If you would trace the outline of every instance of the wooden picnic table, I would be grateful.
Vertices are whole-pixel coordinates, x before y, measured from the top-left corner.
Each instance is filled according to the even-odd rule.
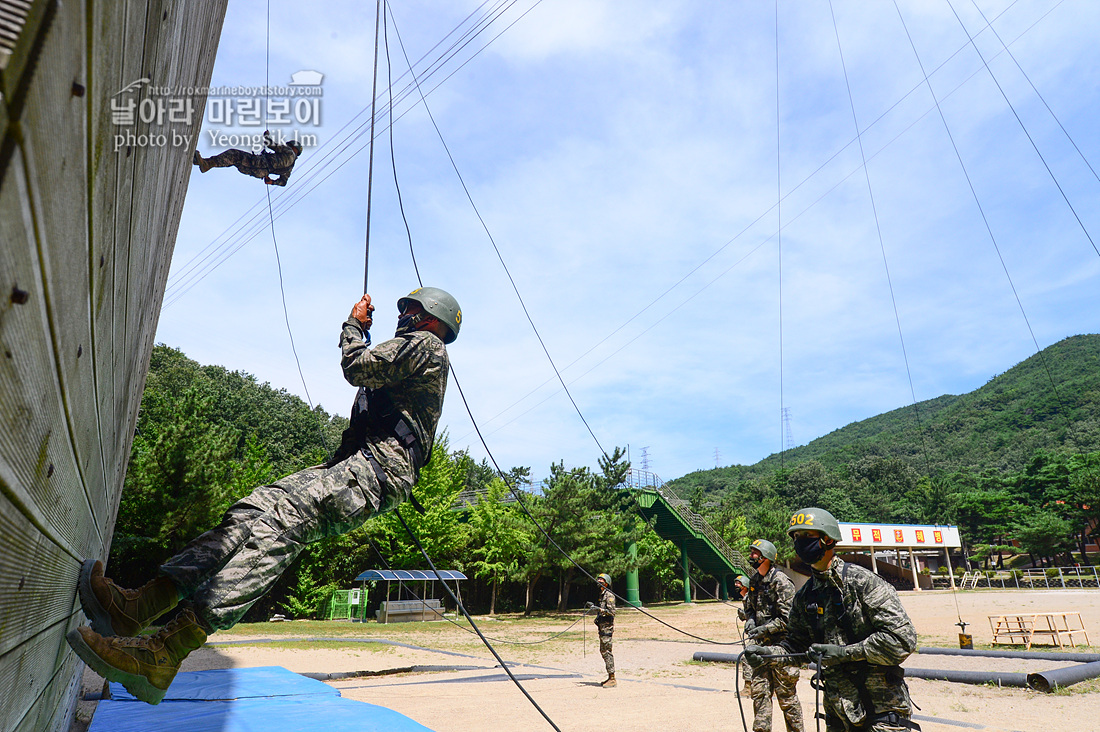
[[[1083,635],[1085,646],[1090,644],[1079,612],[1028,612],[1024,613],[993,615],[988,616],[993,636],[992,644],[1025,644],[1028,650],[1037,638],[1050,638],[1050,644],[1063,648],[1067,645],[1074,646],[1074,634]]]

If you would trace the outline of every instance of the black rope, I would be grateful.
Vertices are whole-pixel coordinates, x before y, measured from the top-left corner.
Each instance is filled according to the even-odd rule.
[[[365,235],[364,274],[363,293],[368,292],[370,230],[372,205],[373,168],[376,114],[379,43],[379,28],[382,16],[382,0],[376,0],[376,22],[371,106],[368,173],[368,182]]]
[[[293,355],[310,411],[316,418],[322,446],[325,452],[328,453],[327,441],[320,414],[316,413],[296,348],[293,333],[291,328],[286,300],[281,260],[276,237],[271,199],[270,186],[266,184],[267,179],[265,175],[265,187],[271,234],[276,260],[279,282],[279,287],[285,322]],[[265,86],[266,99],[265,106],[265,121],[270,98],[270,0],[267,0],[266,55]]]
[[[876,231],[881,254],[904,363],[910,389],[914,416],[918,432],[921,437],[926,472],[931,478],[931,465],[926,435],[921,421],[911,368],[907,355],[902,326],[883,238],[881,225],[871,182],[862,136],[859,131],[859,124],[849,77],[847,73],[843,50],[832,0],[829,0],[830,12],[847,91],[866,184],[870,203],[876,226]]]
[[[1035,141],[1020,117],[992,70],[976,43],[952,4],[951,0],[946,0],[948,4],[968,39],[975,52],[982,62],[984,67],[988,73],[1015,117],[1025,135],[1028,139],[1059,192],[1062,196],[1081,229],[1099,257],[1100,251],[1077,212],[1046,160],[1045,157],[1039,149]],[[999,36],[993,28],[994,35],[1000,40]],[[1009,51],[1009,56],[1015,60]],[[985,19],[984,13],[982,14],[983,21]],[[1066,132],[1063,126],[1063,132]],[[1007,47],[1004,48],[1007,52]],[[1035,85],[1032,85],[1033,90]],[[975,7],[977,8],[976,2]],[[980,8],[979,13],[981,14]]]
[[[783,328],[783,292],[782,221],[781,137],[779,57],[779,17],[778,0],[775,0],[775,61],[776,83],[776,151],[777,173],[777,201],[776,205],[777,219],[778,301],[779,376],[780,416],[780,458],[781,470],[785,465],[786,445],[784,423],[784,371]]]
[[[1013,293],[1034,345],[1060,407],[1064,413],[1064,405],[1045,357],[1035,335],[996,239],[965,164],[946,119],[939,101],[933,89],[928,76],[896,0],[894,4],[900,18],[930,94],[934,100],[936,108],[978,209],[983,222]]]
[[[555,549],[565,558],[569,560],[582,574],[593,581],[595,581],[595,577],[577,562],[563,549],[554,540],[535,518],[531,513],[520,493],[516,488],[513,481],[510,481],[497,462],[482,434],[462,388],[453,364],[450,364],[450,373],[453,380],[463,402],[468,415],[485,451],[492,463],[496,471],[517,501],[525,514],[532,523]],[[725,642],[710,640],[675,627],[663,620],[654,616],[640,607],[636,607],[643,614],[675,631],[704,642],[716,645],[737,645],[744,641]],[[395,31],[403,54],[408,63],[408,57],[405,51],[397,25],[394,23]],[[409,226],[402,207],[402,215],[406,227],[406,231],[409,232]],[[457,166],[448,149],[448,154],[457,174],[458,172]],[[612,592],[619,600],[629,605],[630,604],[626,599]],[[413,246],[411,238],[411,233],[409,233],[409,238],[410,252],[413,252]],[[392,9],[389,9],[388,21],[393,21]],[[417,269],[417,278],[419,283],[423,286],[418,269]],[[423,99],[424,105],[430,116],[430,110],[428,110],[426,99]],[[601,452],[607,457],[607,454],[600,445]],[[395,185],[399,186],[395,174]],[[436,127],[437,135],[439,132],[438,126]],[[459,180],[463,180],[459,172]],[[414,82],[416,78],[415,73],[413,74]],[[413,254],[413,259],[415,263],[415,254]],[[387,58],[389,58],[388,51],[387,45]],[[440,135],[441,142],[443,139],[441,133]],[[467,196],[469,199],[469,193],[467,190]],[[481,224],[485,226],[483,219]],[[464,182],[462,187],[466,188]],[[486,233],[489,233],[486,226]],[[446,149],[446,143],[444,142],[444,146]],[[495,242],[492,246],[496,247]],[[598,439],[596,444],[599,446]],[[514,281],[512,286],[515,287]],[[500,256],[498,249],[498,257]],[[472,198],[470,201],[473,204]],[[490,240],[492,240],[491,233]],[[583,415],[581,416],[583,422]],[[480,220],[480,214],[478,216]],[[589,431],[591,435],[591,429]]]
[[[416,260],[411,231],[403,204],[403,198],[398,180],[395,158],[395,153],[393,135],[393,124],[389,124],[388,129],[391,166],[400,213],[406,231],[411,261],[419,285],[423,288],[423,281]],[[389,108],[393,110],[392,81],[392,64],[389,63],[390,53],[388,42],[388,24],[393,21],[392,11],[387,1],[383,10],[389,14],[389,20],[383,27],[385,50],[387,61],[388,85],[390,97],[389,102]]]
[[[200,281],[259,234],[265,224],[258,223],[261,214],[257,212],[249,221],[236,229],[219,249],[210,254],[202,255],[213,246],[245,217],[244,213],[220,235],[184,266],[183,270],[177,275],[173,275],[173,282],[166,293],[164,308],[172,306]],[[299,202],[313,190],[351,160],[367,146],[365,144],[347,158],[340,162],[320,180],[313,184],[313,180],[333,162],[331,160],[349,148],[353,141],[362,135],[361,130],[366,126],[365,123],[358,126],[352,133],[355,137],[347,137],[339,149],[320,157],[322,161],[302,173],[303,177],[300,183],[289,197],[280,195],[275,199],[276,207],[282,207],[276,218],[284,213]],[[430,94],[437,89],[459,70],[488,47],[494,41],[532,10],[538,3],[534,5],[475,52],[458,67],[426,93]],[[786,194],[784,199],[792,195],[850,146],[856,142],[854,138],[838,150]],[[924,82],[919,82],[911,90],[901,97],[869,125],[867,129],[873,127],[913,93],[922,86]],[[720,252],[739,238],[752,224],[741,232],[672,286],[669,290],[673,289]],[[1061,0],[1056,4],[1017,36],[1009,45],[1013,44],[1029,32],[1059,6],[1065,0]],[[219,251],[225,251],[224,255],[216,261],[204,272],[200,272],[197,268],[214,256],[219,256]],[[934,73],[951,61],[956,55],[970,45],[965,43],[932,71]],[[367,110],[363,109],[336,132],[337,136]],[[666,291],[621,327],[638,317],[665,295]],[[993,19],[994,22],[1011,9],[1019,0],[1014,1]],[[970,78],[979,72],[976,71],[950,93],[945,95],[945,99],[951,96]],[[753,224],[768,215],[772,209],[767,209]],[[248,234],[239,233],[249,226],[254,227]],[[412,84],[405,86],[405,91],[411,94]],[[396,117],[391,123],[405,115],[409,110],[407,110]],[[996,58],[1003,52],[999,51],[991,57],[991,60]],[[491,23],[496,20],[495,16],[487,22]],[[253,206],[262,205],[262,199]],[[914,125],[910,124],[905,130],[909,129]],[[483,28],[474,35],[480,34]],[[399,78],[405,78],[403,73]],[[587,352],[577,359],[587,355]],[[418,62],[428,55],[424,55]],[[397,102],[401,100],[401,94]],[[329,147],[325,145],[321,149]]]
[[[596,341],[594,345],[565,366],[566,370],[601,346],[611,337],[625,329],[629,324],[638,318],[727,248],[736,242],[753,227],[771,213],[779,203],[767,209],[735,235],[623,323]],[[847,148],[856,143],[856,138],[853,138],[794,186],[781,200],[785,200],[791,196],[844,152]],[[648,329],[667,318],[747,258],[746,255],[683,302],[666,313],[662,318],[647,326]],[[862,132],[866,132],[876,125],[925,83],[919,82],[868,125]],[[788,226],[796,221],[804,214],[858,171],[857,167],[788,222]],[[492,422],[529,397],[554,379],[550,377],[511,405],[500,411],[485,422]],[[881,148],[880,152],[901,137],[932,111],[933,106],[906,127]],[[625,343],[580,376],[583,376],[638,339],[640,335]],[[1012,40],[1010,45],[1015,43],[1052,12],[1053,7]],[[932,71],[933,75],[970,44],[963,44]],[[975,71],[944,97],[949,98],[979,72]],[[529,409],[488,434],[493,434],[530,411]],[[993,19],[997,20],[1020,0],[1015,1]],[[748,253],[755,253],[769,238]],[[530,409],[536,408],[554,395],[551,395]],[[877,157],[877,152],[870,159]],[[460,440],[471,434],[467,433]]]
[[[816,730],[820,732],[822,716],[820,712],[821,708],[820,698],[821,686],[823,682],[821,674],[822,665],[820,657],[813,658],[807,653],[789,653],[785,654],[777,654],[763,655],[762,657],[771,661],[782,660],[812,660],[815,666],[815,677],[811,679],[811,685],[815,690],[815,712]],[[749,726],[746,720],[741,692],[740,673],[740,666],[744,657],[742,653],[735,662],[735,691],[744,732],[749,732]],[[768,703],[770,706],[771,700],[769,695]]]
[[[1014,63],[1057,124],[1095,178],[1100,182],[1100,176],[1094,168],[1056,114],[1039,91],[1015,56],[1009,49],[979,6],[975,1],[974,6],[1002,46],[1005,51]]]
[[[466,618],[475,632],[509,677],[552,728],[560,732],[560,729],[535,700],[511,671],[506,663],[482,633],[460,599],[443,580],[439,572],[419,541],[398,510],[394,512],[435,575],[443,584],[444,588],[455,602],[457,607]]]
[[[421,100],[466,196],[490,242],[514,291],[524,313],[541,347],[573,407],[602,454],[607,458],[608,456],[580,409],[568,388],[536,325],[491,233],[472,196],[427,103],[427,100],[421,89],[414,72],[412,78],[421,94]],[[400,47],[411,72],[412,68],[405,50],[399,29],[395,22],[394,26]]]
[[[520,646],[537,645],[551,641],[567,633],[576,625],[590,614],[592,608],[587,608],[583,614],[565,629],[539,641],[516,641],[489,636],[484,636],[492,642]],[[438,610],[425,604],[425,609],[430,611],[441,619],[470,634],[477,635],[473,630],[462,625]],[[372,539],[367,535],[368,541],[386,569],[392,571],[391,566]],[[412,588],[406,590],[417,600],[424,602],[424,598],[420,597]],[[458,580],[456,580],[456,588]]]
[[[172,305],[204,278],[260,233],[265,226],[262,219],[263,203],[262,198],[248,210],[255,212],[242,225],[236,225],[249,215],[247,211],[186,264],[180,273],[173,276],[173,281],[166,292],[165,308]],[[361,146],[340,162],[333,162],[362,136],[368,123],[364,122],[353,129],[342,141],[327,144],[318,149],[328,151],[306,161],[306,171],[299,171],[299,184],[290,198],[279,196],[275,204],[286,201],[277,217],[296,204],[361,152],[368,144]],[[428,75],[433,75],[487,29],[519,0],[511,0],[501,9],[494,9],[476,20],[472,28],[464,33],[440,58],[429,65]],[[535,4],[474,52],[426,93],[431,94],[525,16],[543,0],[538,0]],[[369,108],[365,106],[335,133],[336,138]],[[398,103],[412,94],[413,86],[410,82],[399,95]],[[451,36],[482,7],[484,3],[442,39]],[[391,118],[390,125],[410,111],[411,106],[395,118]],[[216,249],[210,250],[228,233],[228,238]],[[429,55],[430,50],[417,60],[417,65]],[[441,39],[432,50],[443,44]],[[327,169],[325,176],[314,182]]]

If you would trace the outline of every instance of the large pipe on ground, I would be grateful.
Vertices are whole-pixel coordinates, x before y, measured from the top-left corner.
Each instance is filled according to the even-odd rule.
[[[990,657],[1039,660],[1044,660],[1058,662],[1069,662],[1090,663],[1100,661],[1100,654],[1092,653],[1062,652],[1009,651],[960,649],[952,648],[920,647],[917,652],[923,655],[944,655]]]
[[[1050,692],[1059,687],[1065,687],[1089,679],[1100,677],[1100,661],[1087,663],[1045,671],[1027,674],[1028,685],[1033,689],[1044,692]]]
[[[737,663],[742,654],[740,653],[733,654],[713,652],[697,652],[693,654],[693,661],[702,662]]]
[[[917,678],[929,680],[941,680],[960,683],[979,684],[993,683],[999,686],[1022,687],[1026,688],[1029,684],[1029,675],[1024,673],[956,670],[929,669],[916,667],[912,668],[906,666],[904,675],[908,678]]]
[[[993,683],[1002,686],[1028,687],[1028,675],[1024,673],[925,669],[921,668],[906,668],[904,674],[908,677],[976,684]],[[693,661],[736,663],[742,654],[736,654],[709,652],[696,652],[693,656]]]
[[[974,684],[992,683],[1001,686],[1031,688],[1043,692],[1050,692],[1059,687],[1065,687],[1089,679],[1100,677],[1100,654],[1074,653],[1052,653],[1009,651],[979,651],[922,647],[918,652],[925,655],[977,656],[1054,661],[1078,661],[1078,665],[1031,673],[929,669],[916,667],[904,669],[906,677]],[[707,652],[697,652],[693,654],[693,661],[736,663],[742,654]]]

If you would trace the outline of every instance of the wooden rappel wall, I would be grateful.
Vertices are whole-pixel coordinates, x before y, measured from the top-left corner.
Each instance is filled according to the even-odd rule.
[[[75,590],[81,559],[107,557],[169,266],[206,99],[205,91],[191,98],[192,112],[187,119],[136,113],[129,126],[114,115],[128,102],[150,99],[150,88],[207,87],[210,79],[227,0],[0,0],[0,409],[0,730],[67,730],[83,666],[65,643],[65,633],[84,621]],[[121,95],[119,90],[140,79],[149,79]],[[117,146],[117,133],[134,136]],[[172,135],[190,136],[185,146]]]

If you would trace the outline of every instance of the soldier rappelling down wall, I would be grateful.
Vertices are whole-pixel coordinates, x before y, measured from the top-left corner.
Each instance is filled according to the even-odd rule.
[[[361,387],[339,450],[327,464],[307,469],[257,489],[229,509],[218,526],[195,539],[160,568],[160,576],[137,590],[121,589],[104,575],[101,561],[85,560],[78,586],[80,601],[92,627],[82,626],[68,633],[69,644],[92,669],[108,680],[122,683],[135,697],[152,704],[160,703],[186,655],[203,645],[210,633],[232,627],[275,583],[308,543],[354,530],[374,515],[393,509],[410,498],[420,470],[429,460],[444,397],[449,363],[446,346],[458,336],[462,315],[457,301],[444,290],[423,287],[398,300],[400,315],[395,337],[371,349],[369,332],[374,306],[365,294],[343,325],[340,339],[342,372],[349,383]],[[179,605],[181,611],[155,635],[141,636],[141,630]]]
[[[235,167],[243,174],[263,179],[266,185],[285,186],[296,162],[302,151],[302,145],[296,140],[290,140],[283,144],[277,144],[266,130],[263,138],[265,149],[257,154],[238,149],[229,149],[217,155],[205,158],[196,150],[193,156],[193,164],[198,166],[202,174],[215,167]]]
[[[787,620],[795,593],[794,582],[772,565],[777,556],[776,547],[770,541],[759,539],[751,544],[748,561],[755,568],[744,601],[745,627],[744,636],[746,643],[762,645],[780,643],[786,636]],[[753,732],[772,732],[772,694],[776,697],[783,714],[788,732],[803,732],[804,728],[801,706],[797,694],[796,687],[799,676],[799,666],[794,664],[774,663],[754,670],[748,683],[754,708]]]
[[[894,588],[876,574],[835,557],[836,542],[842,537],[836,518],[821,508],[808,508],[793,514],[788,531],[798,556],[812,568],[812,578],[796,593],[789,616],[787,636],[778,646],[747,645],[743,656],[755,671],[769,662],[767,656],[805,652],[822,663],[826,729],[830,732],[900,732],[921,727],[910,720],[912,707],[901,664],[917,647],[917,633]]]

